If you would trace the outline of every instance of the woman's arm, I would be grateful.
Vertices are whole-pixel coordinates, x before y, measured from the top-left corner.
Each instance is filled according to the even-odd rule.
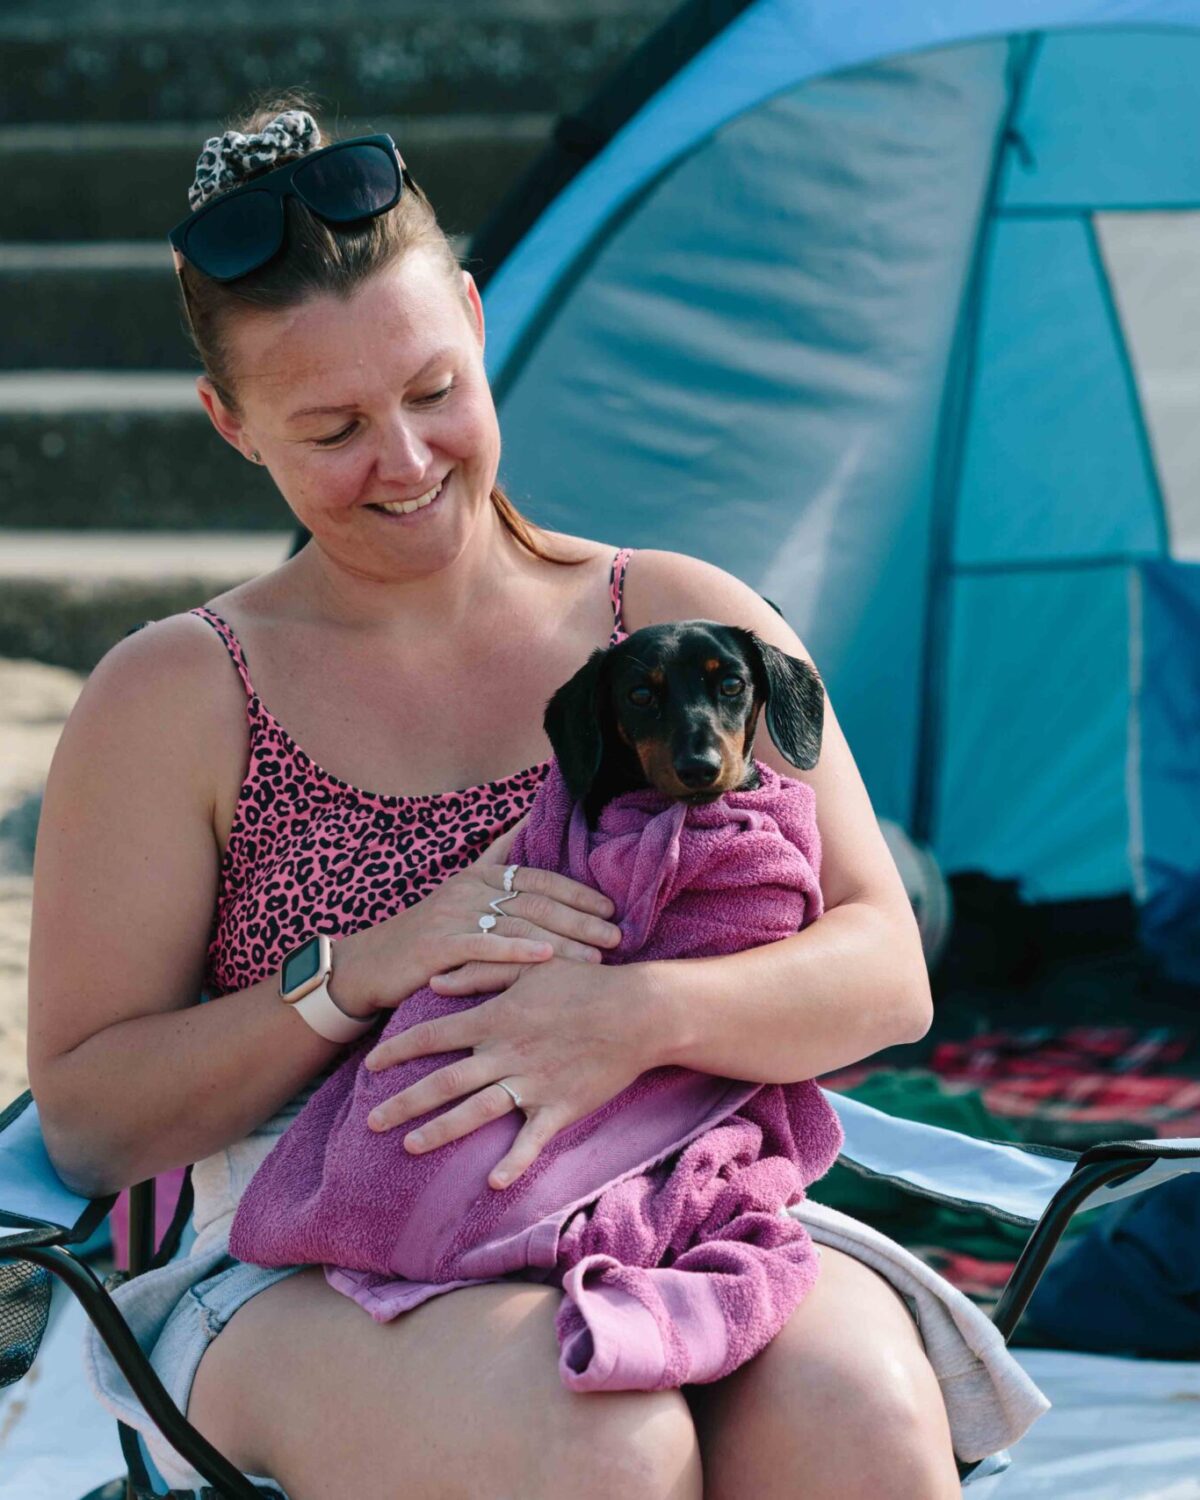
[[[780,773],[812,784],[823,850],[821,884],[826,910],[823,918],[790,938],[729,955],[600,967],[560,960],[506,976],[507,989],[484,1004],[415,1025],[383,1040],[366,1062],[384,1069],[417,1057],[468,1048],[472,1055],[429,1073],[373,1110],[372,1129],[393,1129],[430,1110],[463,1099],[403,1142],[409,1151],[433,1150],[482,1126],[512,1105],[487,1085],[510,1077],[519,1080],[527,1122],[488,1180],[497,1188],[523,1174],[554,1135],[599,1108],[645,1071],[668,1062],[751,1082],[800,1082],[924,1034],[931,1020],[930,989],[915,917],[844,738],[828,703],[819,765],[804,773],[783,760],[762,722],[754,753]],[[628,566],[624,614],[629,630],[675,619],[703,618],[746,627],[792,656],[810,660],[793,631],[758,595],[721,570],[684,555],[639,551]],[[431,981],[439,993],[463,995],[493,989],[497,975],[468,965]]]
[[[63,1179],[76,1190],[97,1196],[199,1158],[243,1137],[272,1114],[340,1051],[280,1002],[274,976],[233,995],[198,1005],[220,867],[214,824],[215,786],[245,769],[245,704],[219,644],[202,623],[178,617],[144,629],[114,647],[94,670],[65,726],[50,769],[37,838],[29,975],[28,1068],[50,1154]]]
[[[647,1007],[647,1033],[656,1063],[674,1063],[710,1073],[762,1082],[784,1082],[819,1076],[895,1044],[919,1039],[933,1019],[930,987],[916,920],[849,748],[827,697],[820,759],[813,771],[801,771],[782,758],[761,719],[754,754],[781,774],[806,781],[814,788],[822,851],[821,885],[827,911],[819,921],[786,940],[719,957],[670,960],[627,966],[624,973],[638,986]],[[750,588],[719,568],[679,553],[636,551],[626,573],[624,617],[629,631],[668,620],[702,618],[745,627],[790,655],[812,661],[788,624]]]

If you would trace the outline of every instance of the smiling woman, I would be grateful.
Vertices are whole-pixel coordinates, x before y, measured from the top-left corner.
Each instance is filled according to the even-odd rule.
[[[47,785],[37,850],[30,962],[29,1073],[51,1157],[68,1184],[96,1196],[192,1162],[197,1240],[188,1257],[121,1286],[115,1296],[174,1400],[235,1465],[294,1500],[335,1495],[445,1497],[487,1494],[725,1500],[750,1492],[945,1500],[959,1492],[945,1403],[913,1319],[884,1277],[826,1244],[815,1289],[793,1306],[768,1348],[698,1398],[698,1383],[580,1397],[558,1378],[553,1350],[561,1289],[542,1280],[457,1283],[392,1322],[376,1322],[312,1266],[259,1267],[229,1254],[229,1227],[250,1177],[344,1052],[421,990],[492,998],[455,1007],[471,1028],[470,1056],[453,1057],[437,1028],[409,1026],[405,1040],[458,1137],[508,1113],[517,1132],[487,1181],[518,1202],[542,1148],[654,1069],[674,1067],[753,1084],[804,1082],[925,1031],[930,993],[913,914],[829,700],[818,764],[795,765],[762,733],[756,758],[810,785],[821,849],[822,919],[777,941],[701,958],[602,964],[623,935],[613,901],[562,872],[505,863],[550,765],[545,705],[591,656],[645,626],[698,618],[739,628],[811,668],[804,646],[773,609],[735,577],[693,558],[549,532],[520,515],[497,484],[501,438],[483,363],[485,320],[479,296],[388,136],[323,145],[315,119],[294,99],[206,143],[191,194],[192,216],[171,233],[181,291],[204,368],[197,392],[220,437],[266,468],[310,541],[279,568],[121,641],[95,669],[64,730]],[[202,1477],[165,1443],[94,1336],[87,1357],[99,1398],[141,1432],[171,1486],[196,1489]],[[762,1236],[784,1204],[763,1204]]]
[[[223,333],[221,348],[237,373],[235,408],[209,374],[199,380],[200,396],[221,436],[244,452],[257,452],[298,519],[338,561],[384,581],[427,571],[430,557],[460,550],[485,506],[505,518],[516,516],[495,486],[500,447],[496,418],[482,365],[483,317],[474,282],[455,269],[453,284],[460,294],[447,296],[447,273],[441,258],[421,243],[375,272],[349,292],[330,290],[306,296],[302,309],[287,316],[236,318]]]
[[[192,264],[176,242],[190,243],[177,229],[172,236],[186,322],[206,374],[199,382],[200,395],[219,432],[251,461],[264,463],[303,524],[312,532],[303,504],[302,452],[356,450],[349,466],[334,469],[341,489],[376,463],[375,489],[390,491],[358,502],[386,514],[414,510],[431,503],[448,470],[418,490],[434,454],[400,420],[400,413],[447,408],[441,431],[463,428],[471,419],[496,422],[489,394],[480,402],[481,363],[467,357],[466,337],[483,350],[483,318],[473,278],[461,270],[432,206],[397,154],[399,199],[386,210],[347,224],[327,222],[299,190],[281,198],[282,234],[288,250],[235,280],[216,279]],[[245,204],[259,178],[299,157],[321,134],[297,100],[291,109],[260,111],[245,127],[258,149],[238,155],[237,143],[209,145],[227,179],[241,184],[231,196]],[[534,555],[550,558],[545,544],[496,483],[494,462],[487,494],[503,526]],[[221,171],[211,166],[200,191],[199,210],[210,213],[221,200]],[[420,285],[386,292],[376,282],[382,272],[407,269]],[[326,186],[337,163],[350,161],[345,142],[327,157]],[[320,341],[331,334],[348,352],[341,362]],[[226,231],[236,241],[248,233],[240,220]],[[254,316],[291,313],[303,306],[303,319]],[[360,338],[348,338],[348,313]],[[407,368],[396,368],[399,351]]]

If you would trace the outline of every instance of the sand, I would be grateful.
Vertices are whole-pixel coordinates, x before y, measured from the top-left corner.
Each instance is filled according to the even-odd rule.
[[[37,800],[64,724],[85,679],[65,669],[26,660],[0,660],[0,1109],[27,1087],[26,1046],[28,936],[32,905],[32,840]]]

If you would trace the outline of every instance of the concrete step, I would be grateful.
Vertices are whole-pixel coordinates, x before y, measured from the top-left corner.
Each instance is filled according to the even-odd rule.
[[[187,337],[169,246],[163,241],[111,241],[96,243],[0,243],[0,370],[200,370]],[[465,242],[459,237],[450,238],[458,254],[465,252]]]
[[[198,400],[194,376],[184,374],[50,371],[0,374],[0,528],[270,531],[290,531],[294,520],[264,468],[248,463],[215,433]]]
[[[60,6],[14,8],[0,23],[0,123],[87,121],[217,120],[241,115],[248,99],[270,91],[303,86],[332,112],[357,115],[564,110],[574,108],[676,3],[672,0],[465,0],[434,7],[425,0],[340,0],[337,6],[267,4],[215,16],[210,6],[77,6],[65,28]]]
[[[1,532],[0,537],[0,657],[32,659],[87,672],[132,626],[190,608],[247,579],[279,565],[287,557],[288,542],[277,533],[237,533],[148,534],[132,532]]]
[[[169,124],[11,125],[0,127],[0,178],[9,186],[0,200],[0,241],[160,241],[188,212],[187,195],[200,148],[217,127],[211,124],[182,122]],[[430,197],[447,232],[469,235],[480,225],[550,137],[554,117],[539,112],[504,115],[463,114],[350,121],[339,123],[339,138],[384,130],[392,134],[417,181]]]

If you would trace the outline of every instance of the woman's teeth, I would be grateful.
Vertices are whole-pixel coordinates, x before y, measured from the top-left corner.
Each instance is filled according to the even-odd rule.
[[[445,481],[445,475],[442,480],[429,491],[413,500],[402,502],[379,503],[378,507],[390,514],[409,514],[432,503],[440,493]]]

